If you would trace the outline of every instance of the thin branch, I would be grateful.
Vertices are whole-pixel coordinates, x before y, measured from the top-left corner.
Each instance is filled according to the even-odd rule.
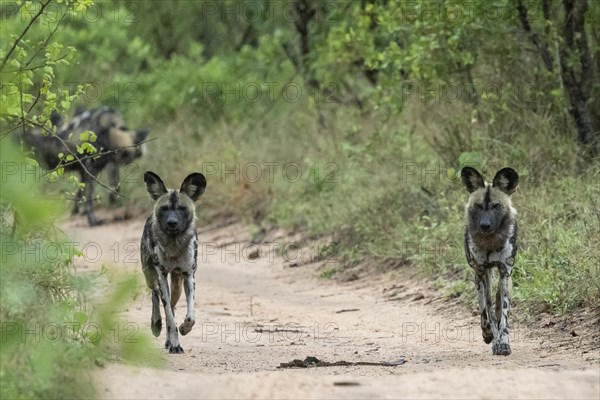
[[[308,73],[308,57],[310,52],[309,35],[308,25],[316,14],[316,9],[310,6],[307,0],[296,0],[295,4],[296,17],[295,24],[296,30],[299,35],[299,40],[301,61],[301,65],[303,68],[305,73]]]
[[[256,44],[256,39],[254,36],[253,38],[254,28],[252,24],[253,23],[249,23],[245,29],[242,35],[242,39],[241,39],[239,44],[235,46],[235,50],[238,52],[242,49],[244,45],[249,44],[253,47],[256,47],[257,43]]]
[[[40,98],[41,98],[41,91],[42,90],[38,91],[35,101],[33,102],[27,112],[28,115],[38,103]]]
[[[95,175],[90,172],[83,163],[85,159],[98,157],[113,153],[120,150],[124,148],[135,147],[141,144],[145,143],[149,141],[156,140],[157,138],[138,143],[137,145],[120,147],[119,149],[112,150],[107,152],[94,154],[83,158],[79,158],[75,157],[75,160],[64,164],[49,171],[41,175],[41,178],[52,172],[69,165],[77,163],[81,166],[83,172],[96,183],[108,190],[109,192],[121,197],[123,196],[113,188],[110,187],[97,179]],[[54,137],[58,138],[61,143],[65,149],[70,153],[68,154],[73,154],[70,148],[68,147],[67,142],[58,136],[55,135]]]
[[[71,149],[68,149],[69,154],[74,155],[75,159],[62,164],[48,171],[41,175],[43,177],[53,172],[65,167],[75,164],[80,163],[88,159],[92,159],[116,153],[123,149],[129,148],[133,148],[138,146],[158,139],[159,138],[153,138],[141,142],[137,144],[128,146],[123,146],[116,149],[90,154],[84,157],[78,157],[73,153]],[[70,143],[57,136],[64,144]]]
[[[21,118],[24,119],[25,117],[24,113],[23,98],[23,90],[19,90],[19,98],[20,104]],[[22,79],[22,74],[19,74],[19,79],[20,89],[21,89],[23,84],[22,83],[23,77]],[[25,134],[25,125],[23,125],[22,133]]]
[[[531,41],[538,50],[546,68],[549,72],[553,70],[553,60],[546,43],[544,40],[540,38],[538,34],[534,32],[529,22],[527,15],[528,11],[523,2],[523,0],[518,0],[517,9],[521,23],[525,32],[527,33]]]
[[[21,33],[19,37],[16,39],[11,48],[6,55],[0,67],[0,70],[2,70],[10,57],[20,42],[29,30],[33,24],[40,16],[52,0],[48,0],[46,3],[42,3],[42,5],[38,13],[31,19],[29,23]]]
[[[30,67],[25,66],[16,70],[10,71],[4,71],[7,73],[14,73],[24,71],[29,71],[27,70],[33,71],[44,67],[48,65],[49,64],[44,63],[36,66]],[[67,57],[67,53],[59,58],[58,58],[54,61],[59,61],[64,59]]]
[[[296,56],[292,53],[290,44],[288,43],[283,43],[282,46],[284,51],[289,59],[292,63],[297,72],[300,72],[300,66],[299,61],[298,61]]]
[[[43,49],[45,49],[48,43],[57,30],[60,25],[67,14],[68,11],[65,11],[56,25],[53,30],[48,36],[45,40],[44,42],[25,65],[26,69],[29,65],[35,58],[40,52]],[[66,56],[66,54],[65,56],[60,59],[67,57]]]
[[[75,161],[79,163],[84,173],[95,182],[106,189],[110,192],[117,195],[117,196],[121,196],[120,195],[117,191],[105,184],[98,180],[95,175],[92,174],[86,167],[83,163],[82,159],[77,159],[79,158],[75,157]],[[58,138],[61,143],[66,150],[71,154],[72,154],[72,152],[67,145],[67,144],[63,139],[56,135],[54,137]]]
[[[25,127],[25,122],[38,127],[49,134],[54,138],[57,138],[68,154],[74,155],[74,160],[60,164],[56,167],[45,172],[41,177],[47,176],[49,174],[62,168],[75,164],[79,164],[83,172],[94,181],[111,192],[119,196],[123,196],[100,181],[89,171],[83,163],[86,160],[101,157],[115,153],[123,149],[136,147],[143,144],[158,139],[154,138],[143,141],[134,145],[124,146],[111,150],[92,154],[79,158],[68,145],[69,143],[44,126],[39,123],[23,118],[21,124]]]
[[[10,116],[9,114],[9,118],[17,119],[19,121],[13,127],[1,133],[0,136],[3,139],[11,133],[25,125],[28,124],[33,127],[37,127],[41,129],[50,135],[53,135],[53,132],[45,127],[45,122],[38,122],[31,120],[27,118]]]

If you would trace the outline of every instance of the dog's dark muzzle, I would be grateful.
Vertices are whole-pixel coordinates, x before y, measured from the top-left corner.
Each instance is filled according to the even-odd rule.
[[[488,212],[484,212],[480,217],[478,227],[479,225],[479,231],[483,234],[488,234],[493,233],[497,227],[496,225],[496,221],[492,213]]]
[[[483,233],[489,233],[491,230],[491,224],[487,223],[481,223],[480,226],[480,231]]]
[[[170,212],[165,215],[164,220],[163,228],[166,233],[171,234],[177,234],[181,232],[182,228],[182,223],[175,212]]]

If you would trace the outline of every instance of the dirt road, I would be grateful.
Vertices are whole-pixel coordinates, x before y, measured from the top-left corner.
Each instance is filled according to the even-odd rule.
[[[251,236],[242,225],[200,227],[201,252],[197,275],[196,324],[191,333],[180,339],[185,355],[171,355],[161,350],[166,336],[164,332],[152,342],[163,354],[166,368],[128,365],[116,362],[98,369],[94,375],[102,397],[111,399],[190,398],[542,398],[600,399],[600,356],[596,337],[589,338],[584,329],[574,336],[548,325],[543,331],[535,331],[513,324],[511,334],[513,354],[507,357],[492,356],[490,346],[483,343],[479,328],[479,317],[465,312],[464,307],[445,303],[435,291],[411,278],[411,272],[403,270],[343,284],[318,278],[318,269],[323,262],[302,264],[297,258],[311,259],[317,246],[310,242],[298,252],[289,247],[297,238],[278,233],[269,233],[260,245],[246,246]],[[90,228],[80,219],[65,224],[65,231],[80,244],[93,243],[87,250],[101,248],[101,254],[90,253],[82,271],[98,268],[104,263],[110,270],[141,274],[138,250],[143,221],[135,219]],[[150,295],[144,288],[133,302],[123,307],[121,320],[150,335]],[[358,365],[281,369],[278,365],[311,356],[327,362],[358,362],[407,361],[398,366]],[[181,300],[175,314],[179,324],[185,310],[185,302]]]

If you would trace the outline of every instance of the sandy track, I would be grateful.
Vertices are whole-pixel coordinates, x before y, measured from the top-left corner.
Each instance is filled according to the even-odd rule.
[[[575,338],[558,330],[533,331],[524,326],[513,326],[511,334],[513,354],[508,357],[492,356],[490,346],[483,343],[479,328],[479,317],[470,315],[461,308],[437,301],[439,295],[411,278],[409,273],[403,271],[342,285],[317,278],[321,262],[292,267],[289,258],[314,255],[315,244],[310,243],[300,252],[287,252],[287,259],[277,254],[272,243],[291,244],[295,238],[276,233],[268,234],[262,245],[246,248],[250,235],[241,224],[223,227],[200,227],[200,239],[204,244],[197,274],[196,325],[190,334],[181,338],[184,355],[163,355],[166,368],[160,369],[114,363],[97,370],[95,382],[104,398],[427,398],[600,398],[600,354],[596,337],[588,339],[585,334]],[[138,250],[143,220],[116,222],[91,229],[78,219],[66,224],[65,231],[80,244],[89,242],[102,249],[101,260],[81,268],[83,272],[104,264],[112,270],[141,273]],[[278,369],[279,364],[314,356],[325,361],[373,362],[407,360],[402,366],[346,366],[300,369]],[[150,298],[145,288],[134,302],[123,307],[122,320],[149,334]],[[159,350],[165,341],[164,332],[152,342]],[[186,308],[182,300],[175,314],[179,322]],[[259,259],[250,259],[249,254],[259,247]]]

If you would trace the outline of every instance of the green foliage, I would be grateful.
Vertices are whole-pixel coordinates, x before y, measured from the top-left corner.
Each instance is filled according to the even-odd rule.
[[[531,309],[537,307],[549,312],[564,313],[579,307],[586,306],[598,309],[598,299],[600,295],[600,272],[597,260],[599,256],[600,220],[598,196],[599,192],[597,184],[600,171],[596,167],[575,178],[571,177],[556,178],[546,184],[530,188],[525,193],[528,201],[524,210],[520,214],[523,228],[521,238],[522,248],[518,260],[520,267],[515,272],[515,299],[526,302]],[[548,199],[561,199],[558,201],[548,201]],[[520,198],[519,203],[524,204]]]
[[[47,134],[54,134],[49,118],[52,111],[64,112],[69,109],[76,97],[84,92],[84,83],[69,87],[64,84],[66,73],[75,61],[75,48],[56,39],[65,20],[83,23],[83,16],[92,4],[90,0],[50,0],[42,2],[35,1],[3,2],[0,51],[1,102],[0,119],[0,162],[2,169],[0,244],[2,255],[0,262],[0,319],[2,342],[0,353],[0,397],[9,399],[32,398],[89,398],[95,395],[89,372],[92,367],[118,354],[128,361],[157,362],[156,354],[148,352],[148,337],[139,334],[131,341],[116,341],[108,333],[113,325],[119,322],[113,311],[128,299],[135,284],[131,279],[118,287],[102,308],[94,309],[85,296],[98,286],[100,274],[78,274],[74,267],[74,259],[83,256],[71,240],[53,225],[61,206],[40,194],[40,182],[44,179],[36,161],[26,157],[7,136],[14,132],[19,134],[35,129]],[[95,133],[85,132],[80,135],[79,153],[95,154]],[[56,154],[61,160],[60,166],[45,178],[51,180],[64,173],[64,164],[75,161],[73,154]]]
[[[13,399],[24,398],[88,398],[96,395],[88,371],[94,366],[117,356],[127,361],[157,364],[160,360],[158,353],[153,351],[149,337],[137,331],[126,338],[117,336],[118,330],[128,327],[114,315],[116,311],[130,300],[138,285],[137,279],[115,277],[115,290],[109,290],[101,306],[95,307],[90,303],[87,296],[94,289],[101,285],[101,274],[82,274],[75,271],[73,261],[82,255],[73,242],[52,225],[58,209],[56,202],[42,199],[34,176],[39,176],[40,171],[29,166],[29,179],[22,179],[21,170],[7,174],[8,166],[24,167],[25,159],[11,142],[3,141],[0,160],[3,166],[3,188],[0,198],[2,206],[2,230],[0,234],[2,257],[0,264],[0,319],[2,342],[0,353],[0,376],[2,380],[0,397]],[[12,226],[16,225],[16,232],[11,234]]]
[[[60,238],[48,228],[57,208],[55,203],[40,199],[33,179],[23,180],[20,173],[6,175],[0,200],[3,205],[11,205],[3,210],[3,219],[12,214],[18,229],[12,236],[4,225],[1,233],[2,259],[0,265],[0,320],[2,332],[2,346],[0,360],[1,398],[66,398],[92,395],[89,378],[79,372],[93,363],[96,352],[82,334],[81,328],[87,317],[83,294],[90,281],[85,277],[75,277],[72,273],[72,260],[75,255],[73,247],[66,238]],[[25,160],[13,146],[5,141],[1,149],[1,160],[3,168],[8,165],[24,166]]]
[[[336,268],[324,268],[320,273],[320,278],[325,279],[332,279],[334,276],[338,271]]]
[[[75,48],[52,40],[53,35],[63,19],[75,17],[82,14],[93,3],[89,0],[67,0],[54,2],[23,1],[16,4],[6,3],[7,8],[3,12],[15,11],[14,17],[10,19],[3,15],[3,24],[0,32],[2,39],[0,50],[0,74],[2,82],[2,91],[1,98],[3,105],[0,115],[0,123],[4,126],[0,134],[3,136],[18,129],[23,131],[29,126],[33,125],[50,128],[48,121],[51,112],[55,110],[62,112],[69,109],[73,101],[83,91],[83,85],[78,85],[71,91],[64,87],[57,85],[61,71],[72,64],[74,60]]]

